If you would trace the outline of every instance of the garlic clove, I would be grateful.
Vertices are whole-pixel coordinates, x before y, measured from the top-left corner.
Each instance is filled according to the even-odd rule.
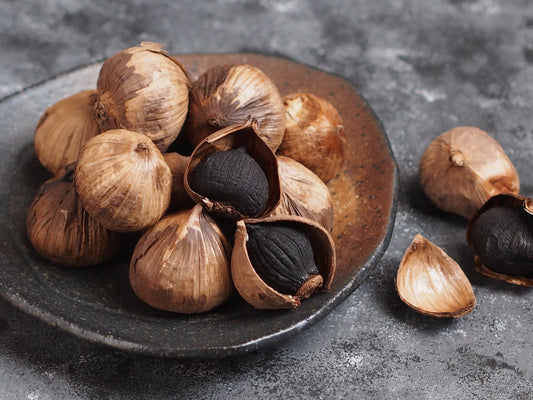
[[[110,259],[118,252],[122,239],[121,235],[105,228],[89,215],[83,207],[77,194],[73,179],[74,164],[70,164],[53,178],[47,181],[41,186],[28,211],[26,221],[26,229],[28,237],[34,248],[40,255],[52,262],[69,267],[84,267],[100,264]]]
[[[335,274],[336,262],[335,247],[330,234],[319,223],[297,216],[270,216],[265,218],[238,220],[231,260],[231,271],[234,284],[241,297],[254,307],[260,309],[272,309],[293,308],[299,306],[302,301],[318,291],[330,289]],[[307,259],[308,254],[299,246],[290,245],[290,243],[301,242],[287,233],[282,233],[284,228],[294,229],[309,240],[312,251],[312,262],[297,266],[295,270],[290,264],[295,260],[299,261]],[[270,238],[260,236],[269,231],[274,232]],[[281,281],[276,285],[275,280]]]
[[[528,286],[533,286],[533,216],[532,199],[522,196],[501,194],[491,198],[477,211],[468,223],[467,232],[467,242],[475,250],[475,267],[478,272],[493,279],[500,280],[517,285]]]
[[[421,235],[417,234],[405,253],[400,263],[395,282],[397,292],[402,301],[417,312],[430,316],[450,318],[457,318],[467,314],[476,306],[476,299],[470,283],[460,266],[439,247],[432,243]]]
[[[143,134],[121,129],[104,132],[92,138],[83,146],[75,172],[75,181],[78,194],[82,203],[89,214],[108,229],[123,232],[141,231],[154,225],[164,214],[169,206],[172,187],[172,174],[162,154],[151,140]]]
[[[161,44],[142,42],[140,46],[131,48],[118,52],[106,60],[101,67],[97,83],[98,100],[95,107],[94,114],[102,131],[122,128],[142,133],[149,137],[163,153],[177,137],[185,121],[188,109],[190,80],[186,71],[180,63],[163,50]]]
[[[344,164],[346,139],[342,119],[336,108],[324,98],[308,93],[295,93],[284,96],[283,100],[286,112],[286,124],[284,136],[277,153],[294,159],[298,161],[315,173],[321,179],[326,182],[333,178],[341,172]]]
[[[501,193],[511,193],[518,194],[520,185],[517,171],[497,141],[484,131],[474,127],[457,127],[443,133],[431,142],[422,155],[419,166],[420,180],[425,193],[435,206],[444,211],[454,213],[470,219],[476,210],[480,207],[491,197]]]
[[[272,211],[271,215],[298,215],[315,221],[319,223],[329,232],[333,229],[334,211],[331,193],[325,183],[315,174],[309,169],[302,164],[288,157],[282,156],[277,156],[278,168],[281,186],[281,200],[277,207]]]
[[[96,90],[86,90],[63,99],[50,106],[44,113],[39,120],[35,131],[34,142],[37,157],[43,166],[54,175],[70,164],[77,161],[81,147],[87,140],[100,132],[98,125],[93,116],[93,111],[96,101]]]
[[[282,99],[277,88],[267,75],[257,68],[246,64],[237,65],[219,65],[205,71],[192,85],[190,95],[189,113],[184,131],[194,146],[198,145],[201,141],[211,134],[226,127],[244,123],[251,120],[256,122],[259,135],[274,152],[278,148],[283,137],[285,126],[285,112]]]
[[[140,299],[155,308],[178,313],[197,313],[209,311],[225,302],[233,292],[230,270],[230,260],[231,248],[215,221],[203,210],[202,205],[198,204],[190,210],[183,210],[165,217],[143,235],[135,247],[130,264],[129,277],[132,288]]]
[[[240,219],[268,215],[279,203],[281,192],[276,157],[272,151],[258,135],[256,123],[247,123],[243,125],[234,125],[216,132],[212,134],[197,145],[190,157],[184,176],[184,182],[185,188],[191,198],[196,202],[201,202],[208,211],[223,218],[236,221]],[[216,154],[220,154],[231,151],[233,155],[217,157]],[[202,172],[195,173],[196,168],[200,168]]]

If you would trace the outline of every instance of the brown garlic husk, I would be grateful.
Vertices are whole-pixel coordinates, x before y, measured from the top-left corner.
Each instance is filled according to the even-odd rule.
[[[109,260],[118,252],[122,239],[121,235],[105,228],[95,220],[86,212],[78,198],[73,180],[74,163],[62,170],[53,178],[45,182],[40,188],[29,209],[26,220],[27,235],[36,251],[42,256],[48,260],[64,266],[75,267],[85,267],[100,264]]]
[[[275,309],[294,308],[300,305],[302,301],[319,291],[327,290],[331,287],[335,272],[336,264],[336,258],[335,247],[331,235],[318,223],[299,216],[270,216],[263,218],[242,220],[238,221],[231,260],[231,271],[234,284],[241,297],[254,307],[260,309]],[[305,234],[311,243],[314,261],[319,273],[311,273],[295,293],[283,293],[266,283],[264,279],[259,275],[251,261],[249,251],[259,251],[248,249],[249,233],[252,226],[257,225],[269,226],[278,224],[289,226]],[[259,257],[270,257],[281,252],[281,247],[273,246],[269,251],[258,253]],[[266,264],[275,266],[276,262],[270,262]],[[293,254],[293,259],[300,257]],[[283,261],[285,256],[278,258]],[[271,274],[277,274],[273,270]]]
[[[518,174],[514,166],[497,141],[484,131],[475,127],[457,127],[443,133],[431,142],[422,155],[419,165],[420,179],[423,189],[427,196],[436,207],[444,211],[457,214],[470,219],[478,208],[482,206],[490,197],[503,193],[518,194],[520,185]]]
[[[154,225],[164,214],[169,206],[172,187],[172,174],[161,152],[147,136],[131,131],[119,129],[104,132],[92,138],[83,146],[75,172],[76,188],[82,203],[89,214],[108,229],[123,232],[141,231]]]
[[[45,111],[38,122],[34,137],[34,144],[37,157],[43,166],[54,175],[70,164],[77,161],[81,147],[90,138],[97,135],[100,131],[97,123],[93,116],[93,111],[96,101],[96,90],[85,90],[56,102]]]
[[[462,317],[472,311],[476,304],[476,299],[470,282],[459,265],[439,247],[425,238],[421,234],[417,234],[406,251],[400,263],[395,282],[396,290],[402,301],[414,310],[422,314],[435,317],[452,318]]]
[[[121,128],[143,133],[153,141],[163,153],[178,136],[185,121],[188,109],[190,80],[186,71],[180,63],[163,50],[160,44],[148,42],[142,42],[140,46],[120,51],[109,58],[102,64],[97,83],[97,89],[98,97],[94,112],[95,117],[102,131]]]
[[[334,211],[331,193],[326,185],[317,175],[300,163],[288,157],[282,156],[277,156],[279,176],[281,187],[281,200],[277,207],[272,211],[271,215],[298,215],[315,221],[321,224],[328,232],[332,231],[334,220]]]
[[[245,218],[266,216],[279,204],[281,194],[277,160],[273,152],[259,136],[257,132],[257,127],[255,123],[247,123],[243,125],[234,125],[216,132],[205,139],[195,148],[189,159],[184,178],[185,189],[191,198],[196,202],[201,202],[208,212],[225,219],[236,221]],[[193,187],[191,180],[195,169],[209,157],[215,153],[224,152],[236,149],[244,149],[246,153],[259,167],[262,179],[246,170],[242,171],[241,179],[231,182],[221,182],[224,187],[228,189],[228,193],[236,196],[235,201],[225,201],[219,199],[211,198],[204,193],[198,193]],[[249,197],[248,188],[255,189],[257,182],[263,182],[266,178],[266,193],[261,193],[265,200],[261,210],[253,214],[248,214],[238,207],[235,202],[243,197]],[[231,165],[224,165],[219,167],[215,165],[213,169],[216,175],[221,175],[216,179],[222,179],[226,176],[235,178],[234,172],[240,173],[239,169]],[[197,176],[197,180],[209,182],[205,177]]]
[[[324,98],[308,93],[294,93],[283,97],[284,106],[286,111],[286,124],[284,137],[277,151],[277,155],[283,155],[295,159],[311,170],[325,182],[333,178],[341,172],[344,164],[346,140],[342,118],[336,108]]]
[[[276,86],[267,75],[257,68],[246,64],[237,65],[219,65],[207,70],[192,85],[190,96],[189,113],[184,131],[194,146],[198,145],[201,141],[214,132],[232,125],[242,124],[249,120],[255,120],[260,136],[274,152],[278,148],[282,140],[285,128],[285,112],[282,99]]]
[[[522,196],[501,194],[491,198],[477,211],[468,223],[467,232],[467,242],[474,250],[475,269],[482,274],[493,279],[504,281],[512,284],[533,287],[533,204],[530,198]]]
[[[192,208],[195,203],[190,197],[185,189],[184,180],[184,175],[189,159],[189,157],[176,152],[168,152],[163,154],[165,160],[172,174],[172,187],[169,211],[178,211],[184,209]]]
[[[136,245],[131,260],[129,274],[130,283],[136,295],[142,300],[153,307],[163,310],[179,313],[200,313],[214,309],[226,301],[233,292],[229,260],[231,249],[226,239],[215,222],[198,203],[193,209],[179,211],[165,217],[143,235]]]

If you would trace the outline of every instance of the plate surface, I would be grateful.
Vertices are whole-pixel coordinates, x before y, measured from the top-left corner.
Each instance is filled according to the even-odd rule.
[[[25,232],[25,219],[28,208],[40,185],[50,176],[37,160],[33,146],[33,135],[37,121],[46,108],[63,98],[82,90],[94,88],[101,64],[90,65],[59,76],[6,98],[0,102],[0,189],[2,205],[0,213],[0,294],[22,310],[81,338],[131,352],[156,356],[185,358],[200,357],[219,357],[248,352],[276,343],[305,329],[325,316],[357,288],[380,260],[390,241],[396,210],[398,171],[388,140],[380,121],[352,84],[345,79],[283,58],[240,53],[236,54],[186,55],[176,56],[194,79],[210,66],[227,63],[247,63],[259,67],[276,83],[282,95],[304,91],[323,97],[332,103],[342,115],[347,139],[347,158],[344,171],[328,184],[334,198],[335,220],[333,235],[337,251],[337,272],[331,290],[307,299],[297,309],[267,311],[255,310],[236,295],[221,307],[209,313],[194,315],[181,315],[155,310],[141,302],[134,294],[128,283],[128,264],[134,242],[130,243],[115,260],[103,265],[81,270],[57,266],[43,259],[32,249]]]

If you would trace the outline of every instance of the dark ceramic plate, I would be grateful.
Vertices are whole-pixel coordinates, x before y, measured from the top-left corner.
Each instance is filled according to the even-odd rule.
[[[9,97],[0,102],[0,168],[2,205],[0,219],[0,291],[7,300],[22,310],[81,338],[131,352],[168,357],[218,357],[252,351],[278,342],[307,328],[325,316],[358,287],[380,260],[390,241],[395,216],[398,179],[397,167],[382,125],[369,106],[350,83],[344,79],[282,58],[248,54],[227,54],[223,55],[177,55],[193,79],[211,65],[231,62],[252,64],[260,68],[272,78],[282,93],[305,91],[324,97],[337,107],[343,117],[347,139],[347,160],[345,170],[329,184],[334,200],[336,219],[333,232],[337,250],[337,273],[330,291],[313,296],[296,309],[268,311],[255,310],[236,295],[231,300],[215,311],[197,315],[179,315],[152,309],[136,298],[128,283],[128,264],[133,244],[114,260],[102,266],[85,269],[71,269],[58,266],[44,260],[31,248],[25,233],[25,218],[27,210],[39,187],[49,176],[37,160],[33,146],[33,135],[38,119],[47,107],[61,99],[82,90],[95,87],[100,64],[88,66],[62,75]]]

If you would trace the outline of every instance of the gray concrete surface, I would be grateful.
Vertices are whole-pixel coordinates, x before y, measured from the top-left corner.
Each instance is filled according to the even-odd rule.
[[[288,0],[153,1],[1,0],[0,5],[0,98],[59,73],[101,59],[144,40],[162,42],[172,53],[255,51],[282,54],[351,79],[382,119],[400,167],[401,179],[398,213],[392,242],[382,261],[363,285],[321,322],[276,347],[229,359],[180,361],[133,356],[81,341],[22,313],[5,301],[0,299],[0,400],[94,399],[271,399],[533,399],[533,290],[489,280],[473,270],[472,253],[464,241],[465,220],[436,211],[424,196],[418,184],[417,163],[426,145],[438,134],[457,125],[475,125],[494,135],[516,165],[522,180],[522,195],[533,195],[531,177],[533,149],[533,3],[529,0],[373,0],[320,1]],[[418,231],[440,246],[461,264],[472,283],[479,304],[471,313],[459,320],[439,320],[419,315],[407,308],[395,294],[393,280],[402,254]]]

